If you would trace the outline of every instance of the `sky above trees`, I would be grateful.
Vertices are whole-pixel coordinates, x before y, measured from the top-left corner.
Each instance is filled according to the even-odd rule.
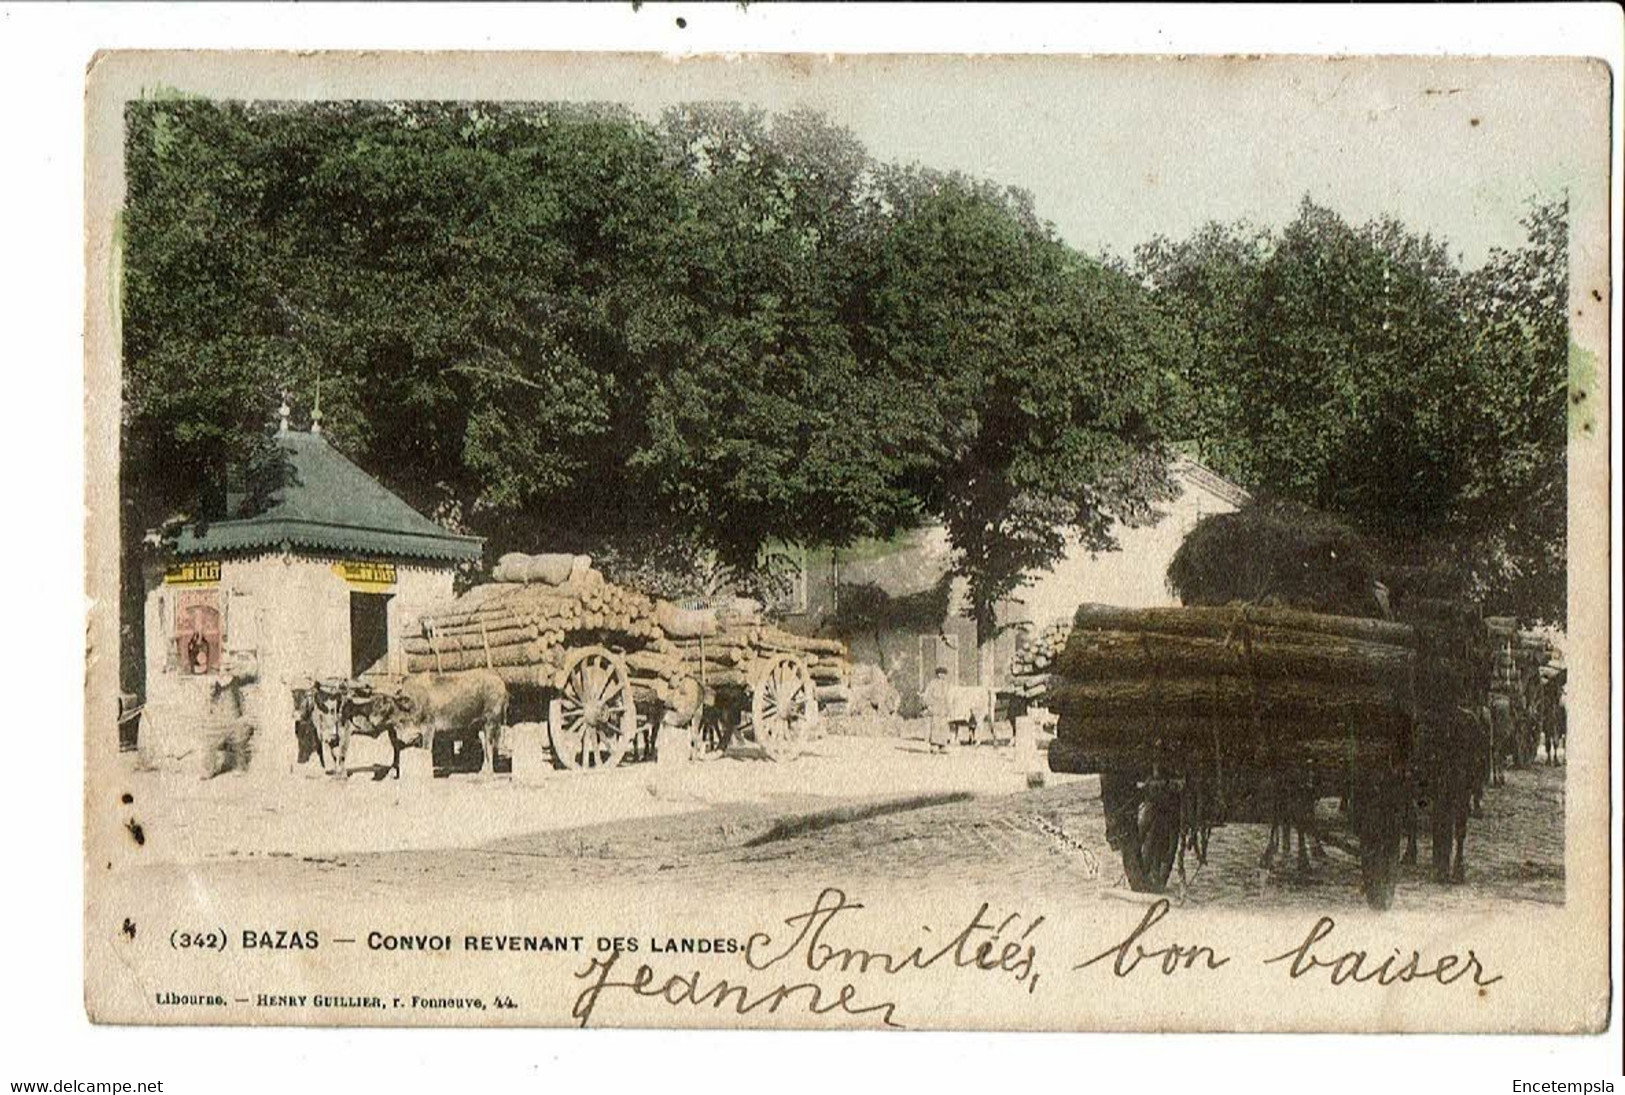
[[[878,159],[958,171],[1028,191],[1064,241],[1085,252],[1127,255],[1152,235],[1185,236],[1209,221],[1285,225],[1305,195],[1355,223],[1389,216],[1443,241],[1470,266],[1483,262],[1492,247],[1516,247],[1529,195],[1571,190],[1607,202],[1601,187],[1574,185],[1606,169],[1607,71],[1582,60],[1363,59],[1350,61],[1185,59],[1156,65],[1144,58],[997,58],[972,80],[962,65],[933,64],[930,59],[846,57],[827,65],[800,66],[791,79],[772,58],[604,70],[604,66],[571,67],[559,80],[558,97],[621,101],[651,119],[677,102],[743,99],[776,113],[804,105],[851,129]],[[1572,210],[1577,224],[1607,213],[1602,204]]]

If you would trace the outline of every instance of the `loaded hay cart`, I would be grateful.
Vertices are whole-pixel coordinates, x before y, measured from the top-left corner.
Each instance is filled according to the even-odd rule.
[[[1385,909],[1392,900],[1414,739],[1413,695],[1414,633],[1406,624],[1253,606],[1124,609],[1086,605],[1078,611],[1066,642],[1051,662],[1043,701],[1059,715],[1048,763],[1054,772],[1099,773],[1109,843],[1120,852],[1129,886],[1136,891],[1161,892],[1188,851],[1204,862],[1212,829],[1227,822],[1275,822],[1327,795],[1345,798],[1368,903]]]
[[[544,721],[556,766],[596,771],[616,767],[637,746],[647,752],[662,727],[686,728],[690,738],[718,751],[743,738],[752,739],[771,760],[791,759],[816,731],[821,691],[828,698],[845,686],[846,650],[839,642],[796,636],[763,622],[753,601],[689,610],[607,582],[586,556],[513,554],[502,558],[490,583],[472,588],[449,607],[423,616],[420,635],[406,641],[409,671],[441,673],[490,668],[507,684],[514,709]]]

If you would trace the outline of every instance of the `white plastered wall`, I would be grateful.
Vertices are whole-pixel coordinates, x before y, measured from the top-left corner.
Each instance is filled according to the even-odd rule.
[[[1076,544],[1061,562],[1015,594],[1011,618],[1026,619],[1040,626],[1071,618],[1080,604],[1097,603],[1136,608],[1170,606],[1179,603],[1166,586],[1166,570],[1190,530],[1202,517],[1235,511],[1237,506],[1214,492],[1183,477],[1175,477],[1183,489],[1177,498],[1158,507],[1165,514],[1157,524],[1139,528],[1116,527],[1119,550],[1094,554]]]

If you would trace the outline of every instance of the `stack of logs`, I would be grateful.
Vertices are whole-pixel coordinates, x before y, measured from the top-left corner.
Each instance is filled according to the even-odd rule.
[[[635,688],[659,691],[656,680],[667,684],[691,676],[707,688],[746,688],[753,685],[763,663],[777,654],[793,654],[806,662],[821,712],[843,714],[848,698],[849,664],[844,644],[836,640],[801,637],[759,622],[745,621],[710,629],[712,633],[680,638],[663,632],[642,648],[625,655]]]
[[[1492,690],[1507,692],[1514,690],[1539,676],[1541,668],[1558,664],[1561,660],[1551,643],[1539,633],[1519,630],[1519,621],[1512,617],[1491,617],[1483,620],[1493,649]]]
[[[1021,635],[1011,662],[1009,691],[1030,701],[1039,702],[1048,691],[1051,671],[1055,661],[1065,648],[1072,629],[1071,622],[1061,621]]]
[[[1145,761],[1157,748],[1196,751],[1232,764],[1282,764],[1285,751],[1295,764],[1392,764],[1407,746],[1411,713],[1415,634],[1409,626],[1382,621],[1240,605],[1157,609],[1121,609],[1085,605],[1076,616],[1067,644],[1055,660],[1046,703],[1059,715],[1056,749],[1063,754],[1058,770],[1084,770],[1070,765]]]
[[[647,643],[660,635],[651,598],[606,582],[598,571],[585,568],[558,585],[503,581],[473,588],[446,610],[424,615],[422,635],[407,638],[404,647],[410,672],[442,672],[491,667],[509,683],[551,685],[571,646],[596,641],[623,646]]]
[[[421,634],[405,640],[408,671],[447,672],[490,667],[510,684],[552,687],[573,650],[598,643],[622,651],[634,689],[642,698],[665,696],[665,684],[691,676],[709,687],[750,687],[763,661],[776,654],[795,654],[807,664],[821,709],[837,714],[847,703],[850,666],[845,645],[836,640],[799,637],[762,622],[754,602],[738,602],[718,608],[685,609],[609,583],[583,556],[570,566],[570,557],[506,555],[495,574],[519,578],[475,587],[447,608],[424,615]]]

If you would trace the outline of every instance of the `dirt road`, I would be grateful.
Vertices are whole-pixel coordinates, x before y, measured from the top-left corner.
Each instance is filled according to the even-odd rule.
[[[1057,785],[1027,790],[1007,748],[977,747],[946,758],[931,756],[915,741],[892,739],[828,739],[786,766],[735,757],[696,766],[677,778],[634,769],[560,784],[569,793],[440,780],[430,790],[437,801],[459,797],[465,815],[478,816],[487,801],[502,804],[500,826],[486,818],[462,835],[450,823],[403,836],[391,810],[416,811],[396,790],[368,803],[370,822],[397,834],[386,848],[345,825],[300,829],[326,833],[330,847],[256,848],[245,831],[236,848],[215,850],[204,867],[153,866],[148,870],[205,870],[217,884],[345,893],[409,894],[420,901],[445,893],[532,894],[553,888],[655,882],[707,893],[774,892],[825,880],[859,888],[866,882],[985,885],[990,882],[1037,897],[1073,898],[1124,887],[1120,862],[1106,843],[1096,778],[1072,776]],[[1420,866],[1402,868],[1396,908],[1483,908],[1486,902],[1562,903],[1564,892],[1564,769],[1542,767],[1510,772],[1508,786],[1492,791],[1469,832],[1467,883],[1442,887],[1428,880],[1428,837],[1422,836]],[[1362,905],[1355,858],[1335,848],[1303,874],[1291,860],[1268,871],[1257,866],[1268,835],[1263,826],[1237,825],[1215,831],[1205,866],[1189,859],[1173,899],[1201,906],[1337,908]],[[303,804],[343,797],[349,789],[301,791]]]

